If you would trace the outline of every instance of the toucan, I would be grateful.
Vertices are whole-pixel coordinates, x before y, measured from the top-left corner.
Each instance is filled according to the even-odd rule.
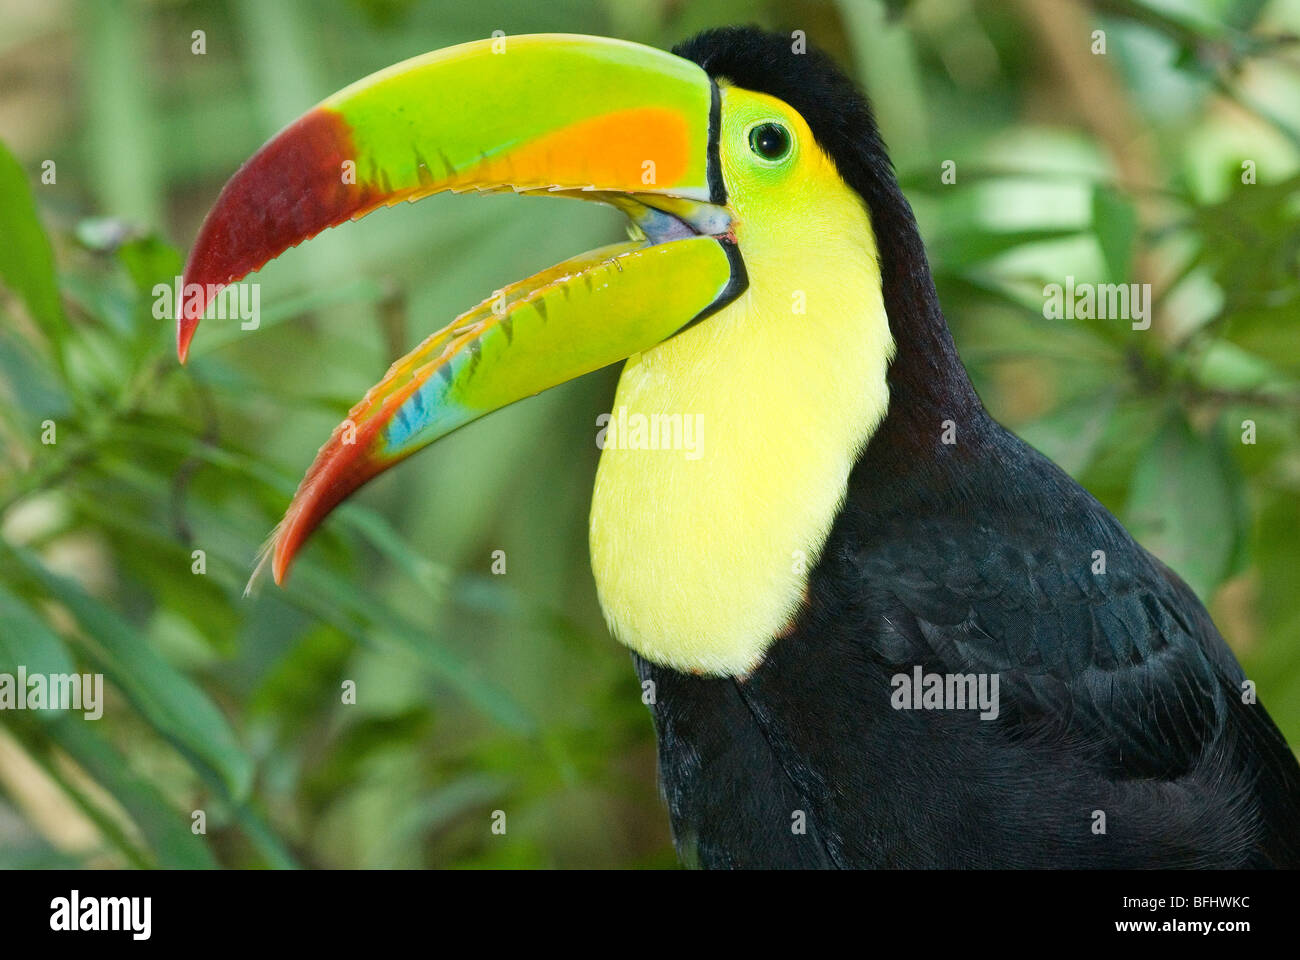
[[[233,174],[205,219],[188,259],[176,313],[181,361],[216,292],[320,231],[384,206],[449,190],[554,195],[612,205],[628,217],[630,239],[571,258],[496,292],[398,359],[321,447],[274,535],[269,563],[279,584],[308,536],[346,496],[405,458],[484,414],[604,366],[624,361],[610,422],[705,423],[697,455],[606,439],[595,477],[588,538],[598,599],[612,635],[630,649],[656,727],[660,780],[678,853],[684,864],[720,868],[1204,868],[1300,866],[1300,766],[1195,593],[1064,471],[995,421],[977,396],[941,312],[922,240],[865,98],[829,57],[786,36],[737,27],[708,30],[667,52],[620,40],[565,34],[497,36],[418,56],[352,84],[290,124]]]

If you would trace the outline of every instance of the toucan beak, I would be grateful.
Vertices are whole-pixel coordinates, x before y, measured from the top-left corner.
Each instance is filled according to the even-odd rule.
[[[483,40],[428,54],[383,70],[332,96],[272,139],[231,178],[207,217],[186,266],[178,317],[178,352],[183,363],[196,329],[216,291],[322,230],[390,204],[448,190],[544,192],[608,202],[626,212],[646,238],[581,255],[510,286],[454,320],[396,363],[334,431],[303,480],[275,536],[272,570],[279,584],[301,544],[332,509],[364,483],[417,450],[486,413],[657,345],[737,297],[747,284],[724,194],[717,147],[719,92],[700,66],[662,51],[621,41],[572,35],[533,35]]]

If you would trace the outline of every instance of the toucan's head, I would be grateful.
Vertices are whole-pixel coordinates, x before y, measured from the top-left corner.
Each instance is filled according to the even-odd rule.
[[[321,230],[384,206],[444,191],[543,193],[611,204],[628,215],[634,239],[577,256],[508,287],[449,323],[392,366],[321,448],[276,534],[272,572],[279,583],[304,540],[334,507],[368,480],[451,431],[495,409],[625,358],[611,429],[693,430],[692,449],[626,436],[604,446],[592,508],[591,549],[602,606],[618,637],[650,659],[699,673],[740,674],[751,668],[800,607],[806,581],[844,496],[848,473],[888,406],[886,374],[894,348],[884,304],[872,195],[897,190],[864,101],[828,60],[788,37],[729,28],[705,33],[669,53],[622,41],[573,35],[501,36],[442,50],[390,67],[332,96],[277,135],[233,176],[205,221],[188,262],[177,324],[182,361],[214,289],[242,277]]]

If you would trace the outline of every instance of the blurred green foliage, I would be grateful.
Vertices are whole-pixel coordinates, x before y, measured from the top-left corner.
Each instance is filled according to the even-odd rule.
[[[586,558],[586,514],[595,464],[595,416],[609,405],[618,371],[607,370],[501,412],[375,483],[329,522],[302,557],[287,588],[242,596],[253,561],[319,443],[393,358],[493,288],[617,235],[618,217],[583,205],[447,196],[378,214],[289,252],[262,271],[262,328],[253,334],[209,320],[186,370],[176,366],[171,326],[153,315],[153,284],[170,283],[220,183],[268,136],[331,91],[406,56],[490,34],[555,30],[613,35],[666,47],[705,26],[746,21],[805,33],[853,69],[870,94],[929,246],[942,300],[964,357],[992,411],[1071,471],[1200,592],[1291,742],[1300,742],[1300,29],[1300,3],[1253,0],[1042,2],[661,0],[255,2],[4,1],[0,57],[0,281],[0,671],[102,671],[109,691],[104,717],[8,711],[0,717],[0,866],[660,866],[674,863],[655,783],[652,731],[626,654],[605,633]],[[1156,293],[1153,327],[1044,318],[1043,287],[1072,276],[1083,282],[1151,282]],[[492,551],[506,551],[507,575],[491,575]],[[507,813],[506,835],[489,832],[491,811]],[[193,810],[206,812],[207,834],[191,832]],[[343,682],[356,682],[356,704],[343,704]]]

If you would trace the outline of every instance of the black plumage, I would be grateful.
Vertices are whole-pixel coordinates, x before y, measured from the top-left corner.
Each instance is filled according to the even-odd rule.
[[[795,54],[788,37],[742,28],[706,32],[675,51],[739,86],[775,95],[798,109],[847,182],[864,198],[879,243],[885,301],[898,351],[889,372],[890,410],[855,466],[847,499],[810,578],[806,607],[751,675],[742,679],[693,677],[636,659],[642,678],[655,681],[661,776],[679,850],[686,861],[714,867],[1300,867],[1300,767],[1262,705],[1243,702],[1242,671],[1192,590],[1131,538],[1120,522],[1064,472],[995,422],[983,408],[956,353],[937,300],[919,233],[863,98],[828,59],[814,50]],[[1000,680],[1000,715],[989,721],[970,710],[895,710],[891,704],[891,677],[917,667],[938,674],[996,673]],[[1105,574],[1092,572],[1096,550],[1105,551]],[[947,420],[957,442],[942,442]]]

